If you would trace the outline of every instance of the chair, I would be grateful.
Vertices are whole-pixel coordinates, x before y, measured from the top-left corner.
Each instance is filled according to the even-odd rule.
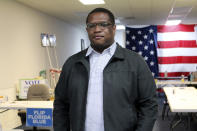
[[[34,84],[30,86],[27,93],[27,100],[30,101],[46,101],[50,100],[50,98],[49,87],[47,85],[43,84]],[[21,117],[21,120],[23,124],[25,123],[26,119],[26,111],[19,111],[18,115]],[[35,127],[33,127],[33,130],[37,130],[37,128]]]
[[[169,104],[167,100],[166,95],[163,102],[162,116],[162,120],[166,120],[165,119],[166,108],[168,107],[167,112],[167,118],[168,116],[168,112],[170,111]]]
[[[28,90],[27,96],[27,100],[32,101],[46,101],[50,100],[50,98],[49,87],[47,85],[43,84],[33,84],[35,85],[31,85]]]

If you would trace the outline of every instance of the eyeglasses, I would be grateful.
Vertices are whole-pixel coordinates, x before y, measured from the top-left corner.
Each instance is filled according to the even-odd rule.
[[[98,26],[103,29],[108,27],[109,26],[114,24],[112,24],[107,22],[104,22],[100,23],[88,23],[87,26],[88,29],[92,29],[96,27],[97,26]]]

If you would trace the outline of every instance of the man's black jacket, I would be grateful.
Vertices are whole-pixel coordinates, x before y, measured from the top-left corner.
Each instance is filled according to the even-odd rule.
[[[103,103],[104,127],[105,131],[152,131],[153,126],[156,119],[157,113],[157,107],[156,96],[155,92],[156,88],[152,75],[149,69],[141,56],[129,50],[123,48],[118,45],[114,55],[112,57],[107,65],[104,69],[103,74]],[[87,94],[90,68],[89,63],[89,58],[85,56],[87,49],[70,57],[66,62],[63,67],[61,75],[55,90],[55,96],[53,116],[53,121],[54,131],[84,131],[86,106]]]

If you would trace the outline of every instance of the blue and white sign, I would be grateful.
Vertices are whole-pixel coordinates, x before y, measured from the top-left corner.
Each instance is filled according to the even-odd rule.
[[[26,119],[26,126],[30,126],[43,127],[52,127],[52,109],[46,108],[48,109],[38,108],[27,108]]]

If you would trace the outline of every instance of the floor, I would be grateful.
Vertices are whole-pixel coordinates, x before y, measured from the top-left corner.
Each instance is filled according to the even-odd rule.
[[[176,113],[173,113],[169,111],[168,116],[168,118],[166,115],[164,120],[162,120],[161,113],[162,115],[163,102],[164,98],[164,94],[160,93],[158,97],[159,111],[158,117],[156,121],[154,126],[153,131],[170,131],[170,124],[175,114]],[[187,114],[183,114],[183,119],[185,120],[175,127],[173,131],[197,131],[197,117],[194,117],[191,121],[191,130],[188,130],[187,128],[186,119]],[[26,129],[24,130],[29,131],[33,129],[28,127],[27,127],[23,125],[23,126],[18,127],[17,129]],[[53,131],[53,129],[48,127],[49,131]],[[41,130],[39,131],[43,131],[45,130]],[[178,120],[177,118],[176,120]]]
[[[170,124],[174,117],[176,113],[173,113],[169,111],[168,116],[167,118],[166,114],[163,121],[162,118],[162,110],[163,108],[164,94],[162,93],[161,92],[158,98],[159,110],[159,112],[158,117],[156,121],[154,126],[153,131],[170,131]],[[192,117],[191,124],[191,130],[187,129],[187,118],[188,114],[186,112],[185,114],[181,114],[183,115],[182,119],[184,120],[174,128],[173,131],[197,131],[197,117]],[[178,118],[174,120],[176,120],[176,121],[180,119]],[[166,108],[169,109],[169,107]]]

